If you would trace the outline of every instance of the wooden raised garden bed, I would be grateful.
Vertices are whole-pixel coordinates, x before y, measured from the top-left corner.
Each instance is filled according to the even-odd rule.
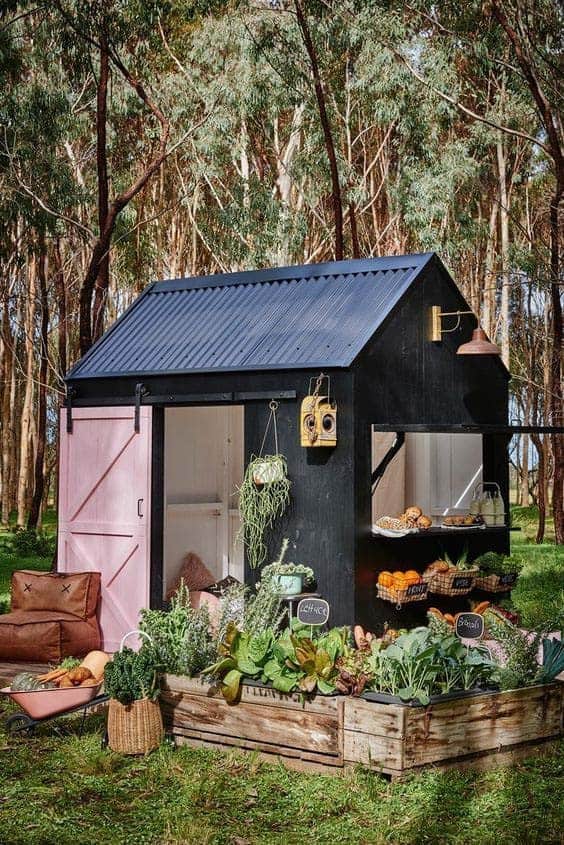
[[[166,729],[181,743],[199,746],[210,746],[222,748],[233,747],[279,756],[287,761],[302,762],[308,768],[331,768],[343,766],[343,698],[316,696],[313,700],[303,703],[299,694],[283,694],[263,686],[243,685],[240,702],[235,705],[228,705],[221,695],[197,679],[167,675],[160,700]]]
[[[343,767],[360,763],[396,778],[426,766],[486,768],[545,751],[550,742],[563,734],[563,683],[557,683],[513,691],[483,694],[434,703],[426,707],[413,707],[396,703],[378,703],[356,698],[318,696],[304,703],[298,694],[285,695],[265,687],[244,685],[239,704],[229,706],[220,695],[199,680],[167,675],[161,699],[166,728],[179,743],[220,748],[239,748],[277,756],[290,765],[336,772]]]

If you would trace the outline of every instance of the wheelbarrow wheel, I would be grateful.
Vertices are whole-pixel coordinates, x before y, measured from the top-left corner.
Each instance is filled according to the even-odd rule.
[[[6,722],[6,729],[9,734],[22,733],[29,735],[33,732],[35,725],[35,721],[25,713],[16,713],[9,717]]]

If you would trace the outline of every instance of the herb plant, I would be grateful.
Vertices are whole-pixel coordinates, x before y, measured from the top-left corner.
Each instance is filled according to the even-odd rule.
[[[493,574],[500,575],[504,574],[519,573],[522,568],[522,564],[518,561],[510,556],[506,556],[500,553],[490,551],[481,555],[473,561],[473,565],[479,567],[481,571],[486,575]]]
[[[162,671],[191,677],[201,671],[215,656],[216,652],[210,629],[210,620],[207,605],[203,604],[199,609],[193,609],[189,603],[189,593],[183,583],[171,601],[170,611],[143,609],[141,613],[140,630],[149,635],[151,642],[143,646],[153,654],[154,663]]]
[[[537,682],[539,667],[537,656],[540,643],[542,639],[542,633],[531,635],[524,633],[501,613],[494,609],[488,608],[484,615],[486,626],[492,638],[496,640],[501,646],[505,656],[505,663],[497,670],[497,679],[502,690],[513,689],[532,685]]]

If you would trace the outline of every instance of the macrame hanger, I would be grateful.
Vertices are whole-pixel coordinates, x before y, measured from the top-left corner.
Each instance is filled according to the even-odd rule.
[[[279,406],[278,402],[272,399],[269,404],[270,412],[259,452],[259,457],[262,457],[265,444],[271,424],[273,425],[274,440],[275,450],[275,454],[279,454],[278,441],[277,425],[276,412]]]

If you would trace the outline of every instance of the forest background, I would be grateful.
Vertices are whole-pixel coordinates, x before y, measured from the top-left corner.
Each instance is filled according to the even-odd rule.
[[[564,193],[564,134],[562,122],[563,14],[558,0],[504,0],[400,3],[371,0],[231,0],[54,0],[30,3],[1,1],[0,6],[0,475],[1,521],[37,527],[57,480],[57,413],[64,396],[63,375],[150,280],[346,258],[435,250],[442,257],[511,371],[511,423],[562,426],[562,197]],[[564,543],[564,436],[533,434],[514,438],[511,449],[515,502],[539,507],[538,542],[544,537],[546,514],[553,512],[556,542]]]

